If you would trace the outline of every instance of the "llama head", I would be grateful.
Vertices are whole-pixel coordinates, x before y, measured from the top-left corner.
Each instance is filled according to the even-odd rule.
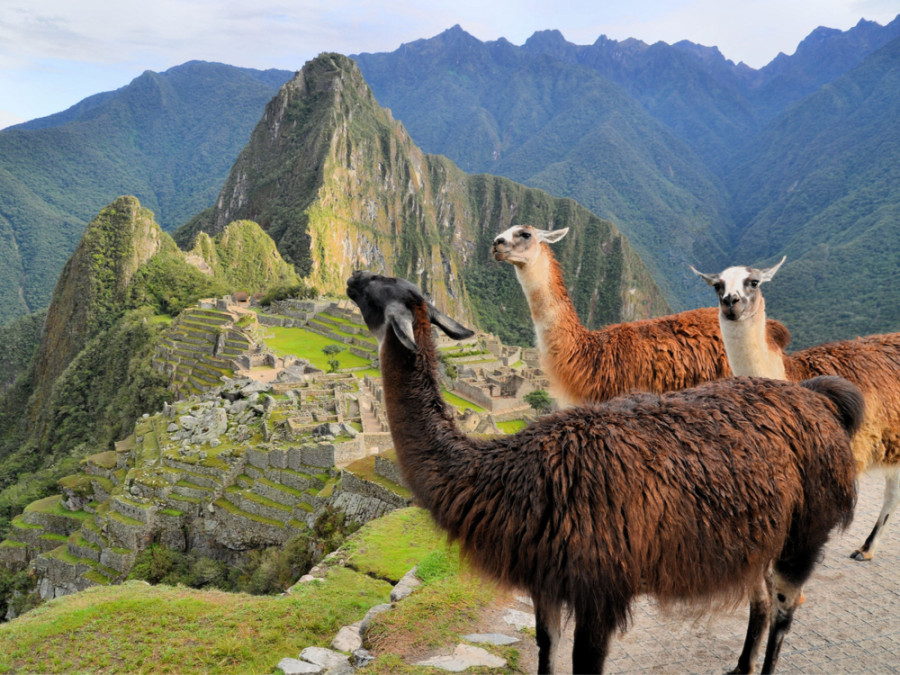
[[[390,327],[402,344],[412,351],[416,351],[414,324],[417,307],[424,307],[429,322],[437,326],[450,337],[458,340],[471,337],[474,333],[438,310],[432,303],[428,301],[415,285],[406,280],[378,275],[365,271],[356,271],[347,282],[347,295],[359,308],[367,326],[377,339],[380,347]]]
[[[492,247],[492,252],[495,259],[499,261],[506,261],[518,267],[527,266],[539,257],[541,250],[541,243],[555,243],[567,234],[569,227],[558,230],[541,230],[529,225],[517,225],[511,227],[500,234],[495,238]]]
[[[763,283],[771,280],[785,260],[786,256],[774,266],[762,269],[740,266],[730,267],[718,274],[707,274],[700,272],[691,266],[692,270],[717,291],[721,316],[730,321],[738,321],[747,319],[755,315],[764,302],[759,286]]]

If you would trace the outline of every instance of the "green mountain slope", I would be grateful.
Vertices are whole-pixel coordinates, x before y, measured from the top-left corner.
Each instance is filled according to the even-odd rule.
[[[762,134],[744,160],[727,177],[739,208],[738,221],[744,226],[734,259],[753,265],[787,254],[788,262],[766,292],[772,315],[789,323],[797,346],[811,344],[822,339],[847,338],[862,334],[900,330],[900,314],[894,284],[900,268],[900,127],[900,37],[869,57],[862,65],[797,105]]]
[[[0,131],[0,288],[4,297],[12,298],[8,317],[47,307],[55,281],[89,219],[121,194],[133,194],[156,213],[163,228],[170,229],[211,204],[234,159],[245,143],[264,105],[291,74],[286,71],[259,71],[192,61],[160,74],[148,71],[122,89],[91,97],[65,112]]]
[[[589,326],[665,312],[665,303],[643,264],[616,228],[572,201],[552,198],[546,193],[498,177],[466,175],[446,158],[421,153],[404,129],[376,101],[355,64],[346,57],[329,53],[312,61],[274,98],[238,159],[214,207],[178,231],[176,238],[187,246],[198,231],[217,233],[226,222],[244,218],[259,222],[307,280],[322,291],[343,294],[347,277],[357,267],[410,278],[423,287],[446,311],[496,333],[506,342],[528,343],[532,340],[530,314],[512,270],[493,261],[489,249],[494,236],[513,223],[531,223],[547,228],[569,226],[573,231],[559,251],[577,309]]]
[[[674,308],[695,306],[704,300],[690,279],[686,261],[699,261],[714,266],[723,263],[733,229],[722,185],[691,148],[643,108],[631,95],[589,66],[566,63],[543,54],[534,55],[502,40],[485,44],[456,27],[432,39],[416,41],[390,54],[358,54],[359,66],[378,97],[408,127],[415,140],[429,151],[447,155],[467,171],[486,171],[571,198],[618,225],[639,252]]]
[[[25,318],[10,324],[0,334],[9,349],[21,342],[22,358],[14,362],[22,374],[0,397],[0,530],[13,506],[38,498],[31,493],[53,483],[66,470],[71,471],[72,458],[105,449],[132,429],[139,415],[158,410],[171,396],[167,379],[151,369],[152,350],[166,322],[156,318],[160,312],[177,313],[200,298],[240,290],[252,293],[299,282],[292,268],[280,258],[270,238],[255,223],[239,222],[189,254],[180,250],[155,221],[153,213],[132,197],[121,197],[102,210],[91,222],[60,275],[32,361],[27,362],[38,326],[29,326]],[[21,487],[11,488],[20,476],[27,476]]]

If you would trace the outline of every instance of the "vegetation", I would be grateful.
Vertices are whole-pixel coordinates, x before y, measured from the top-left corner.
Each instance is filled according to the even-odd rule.
[[[355,531],[359,527],[346,519],[346,514],[327,508],[317,519],[313,529],[293,537],[282,546],[251,551],[242,565],[234,566],[192,553],[187,554],[155,544],[139,553],[128,579],[145,581],[152,584],[181,585],[199,589],[214,588],[224,591],[262,595],[283,593],[325,555],[338,548],[347,535]]]
[[[119,91],[92,96],[66,111],[0,132],[0,233],[0,297],[5,298],[7,317],[45,309],[65,261],[75,248],[89,220],[116,195],[133,194],[155,212],[164,228],[170,230],[213,202],[234,161],[268,101],[291,75],[291,71],[262,71],[194,61],[159,73],[145,72]]]
[[[538,389],[528,393],[524,396],[523,400],[539,414],[541,414],[549,410],[552,404],[552,400],[547,391]]]
[[[303,584],[284,596],[256,596],[132,582],[119,586],[98,587],[46,603],[16,621],[0,625],[0,672],[89,673],[227,673],[232,674],[273,672],[279,660],[311,645],[327,646],[340,627],[362,618],[370,606],[388,601],[390,585],[346,569],[332,569],[325,583]]]

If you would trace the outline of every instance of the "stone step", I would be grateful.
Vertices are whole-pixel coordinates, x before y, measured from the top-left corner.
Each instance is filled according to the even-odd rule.
[[[285,523],[293,517],[293,512],[292,508],[258,495],[252,492],[241,490],[234,486],[225,489],[224,496],[227,501],[241,510],[269,520]]]
[[[251,531],[261,539],[267,537],[273,542],[283,542],[289,535],[289,531],[285,521],[271,519],[245,511],[225,498],[221,498],[212,503],[214,512],[219,518],[233,520],[238,527]]]
[[[69,536],[67,544],[69,554],[77,558],[83,558],[92,560],[99,563],[101,554],[101,547],[85,539],[80,531]]]
[[[183,496],[198,499],[204,502],[210,501],[216,490],[212,488],[195,484],[185,480],[181,480],[172,487],[172,493]]]

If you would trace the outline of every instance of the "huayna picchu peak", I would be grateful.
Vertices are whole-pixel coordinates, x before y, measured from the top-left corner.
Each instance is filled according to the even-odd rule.
[[[354,61],[339,54],[324,54],[309,62],[272,100],[236,162],[215,205],[175,233],[177,241],[188,247],[199,231],[215,234],[227,223],[244,218],[259,223],[308,284],[326,293],[342,294],[344,281],[353,270],[364,268],[415,280],[442,306],[509,341],[524,344],[533,339],[527,327],[529,312],[513,277],[491,260],[489,248],[494,236],[513,223],[533,223],[545,228],[571,227],[573,233],[559,251],[576,306],[590,326],[651,316],[666,311],[666,303],[642,262],[616,228],[573,202],[495,176],[465,174],[446,158],[423,153],[389,111],[379,106]]]

